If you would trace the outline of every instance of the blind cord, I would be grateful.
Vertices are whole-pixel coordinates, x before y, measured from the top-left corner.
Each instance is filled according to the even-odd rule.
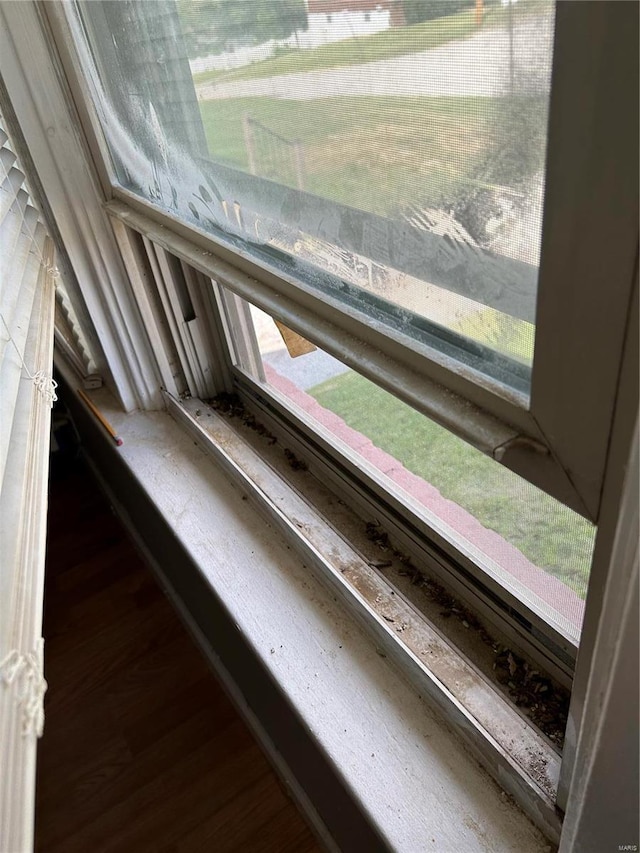
[[[59,384],[45,371],[41,370],[32,375],[25,362],[21,352],[12,335],[3,315],[0,312],[0,317],[8,335],[8,339],[12,344],[16,351],[21,362],[22,367],[27,376],[34,384],[36,389],[43,397],[48,402],[50,407],[53,407],[53,403],[57,401],[56,389]],[[58,277],[59,273],[56,267],[47,267],[46,272],[54,277]]]

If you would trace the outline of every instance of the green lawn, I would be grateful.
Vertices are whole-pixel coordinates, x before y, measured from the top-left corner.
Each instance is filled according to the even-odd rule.
[[[241,119],[245,114],[288,140],[301,142],[304,155],[305,190],[326,198],[381,215],[393,215],[410,205],[433,206],[452,203],[471,185],[492,141],[491,135],[500,105],[498,99],[358,96],[295,101],[263,97],[229,99],[201,102],[200,106],[212,160],[247,171],[249,166]],[[275,175],[269,139],[256,138],[257,174],[294,186],[294,170],[281,162],[287,153],[279,149]]]
[[[595,528],[588,522],[453,435],[357,374],[349,372],[322,383],[308,392],[323,406],[339,415],[353,428],[370,438],[375,445],[389,453],[408,469],[436,487],[443,496],[455,502],[475,516],[484,526],[497,532],[517,548],[533,563],[557,577],[584,597],[591,558]]]

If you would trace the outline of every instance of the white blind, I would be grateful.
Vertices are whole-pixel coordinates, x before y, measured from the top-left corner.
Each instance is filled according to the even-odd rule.
[[[50,422],[53,388],[51,381],[55,292],[54,248],[30,194],[23,171],[0,112],[0,767],[0,850],[23,851],[33,847],[36,740],[42,729],[45,684],[42,667],[42,619]]]

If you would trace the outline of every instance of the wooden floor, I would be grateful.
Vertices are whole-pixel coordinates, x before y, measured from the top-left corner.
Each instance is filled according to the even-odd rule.
[[[213,676],[88,474],[77,466],[52,480],[51,489],[44,631],[47,684],[45,733],[39,745],[35,848],[43,853],[100,853],[113,850],[119,853],[224,853],[228,851],[288,853],[321,850],[292,802],[288,799],[262,753]]]

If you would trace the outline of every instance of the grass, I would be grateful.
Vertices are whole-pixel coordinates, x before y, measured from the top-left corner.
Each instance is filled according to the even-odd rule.
[[[436,487],[444,497],[466,509],[486,527],[495,531],[516,547],[533,563],[561,580],[581,597],[585,597],[595,529],[590,523],[453,435],[356,373],[349,372],[322,383],[308,392],[323,406],[343,418],[348,425],[370,438],[375,445],[390,454],[411,471]]]
[[[465,10],[454,15],[410,26],[394,28],[372,35],[352,38],[310,49],[293,49],[281,55],[227,71],[214,70],[193,74],[194,83],[225,82],[275,76],[284,74],[340,67],[385,59],[434,48],[453,40],[468,37],[476,31],[474,10]],[[487,17],[491,21],[496,12],[490,12]]]
[[[305,165],[305,189],[320,196],[380,215],[392,215],[412,204],[431,206],[453,203],[463,193],[487,154],[499,104],[497,99],[466,97],[455,98],[347,96],[301,101],[262,97],[229,99],[201,102],[200,106],[212,160],[248,171],[248,156],[242,131],[242,115],[247,114],[281,136],[302,142]],[[268,174],[268,163],[261,163],[259,142],[257,148],[258,174],[295,186],[293,171],[282,166],[279,174]]]

